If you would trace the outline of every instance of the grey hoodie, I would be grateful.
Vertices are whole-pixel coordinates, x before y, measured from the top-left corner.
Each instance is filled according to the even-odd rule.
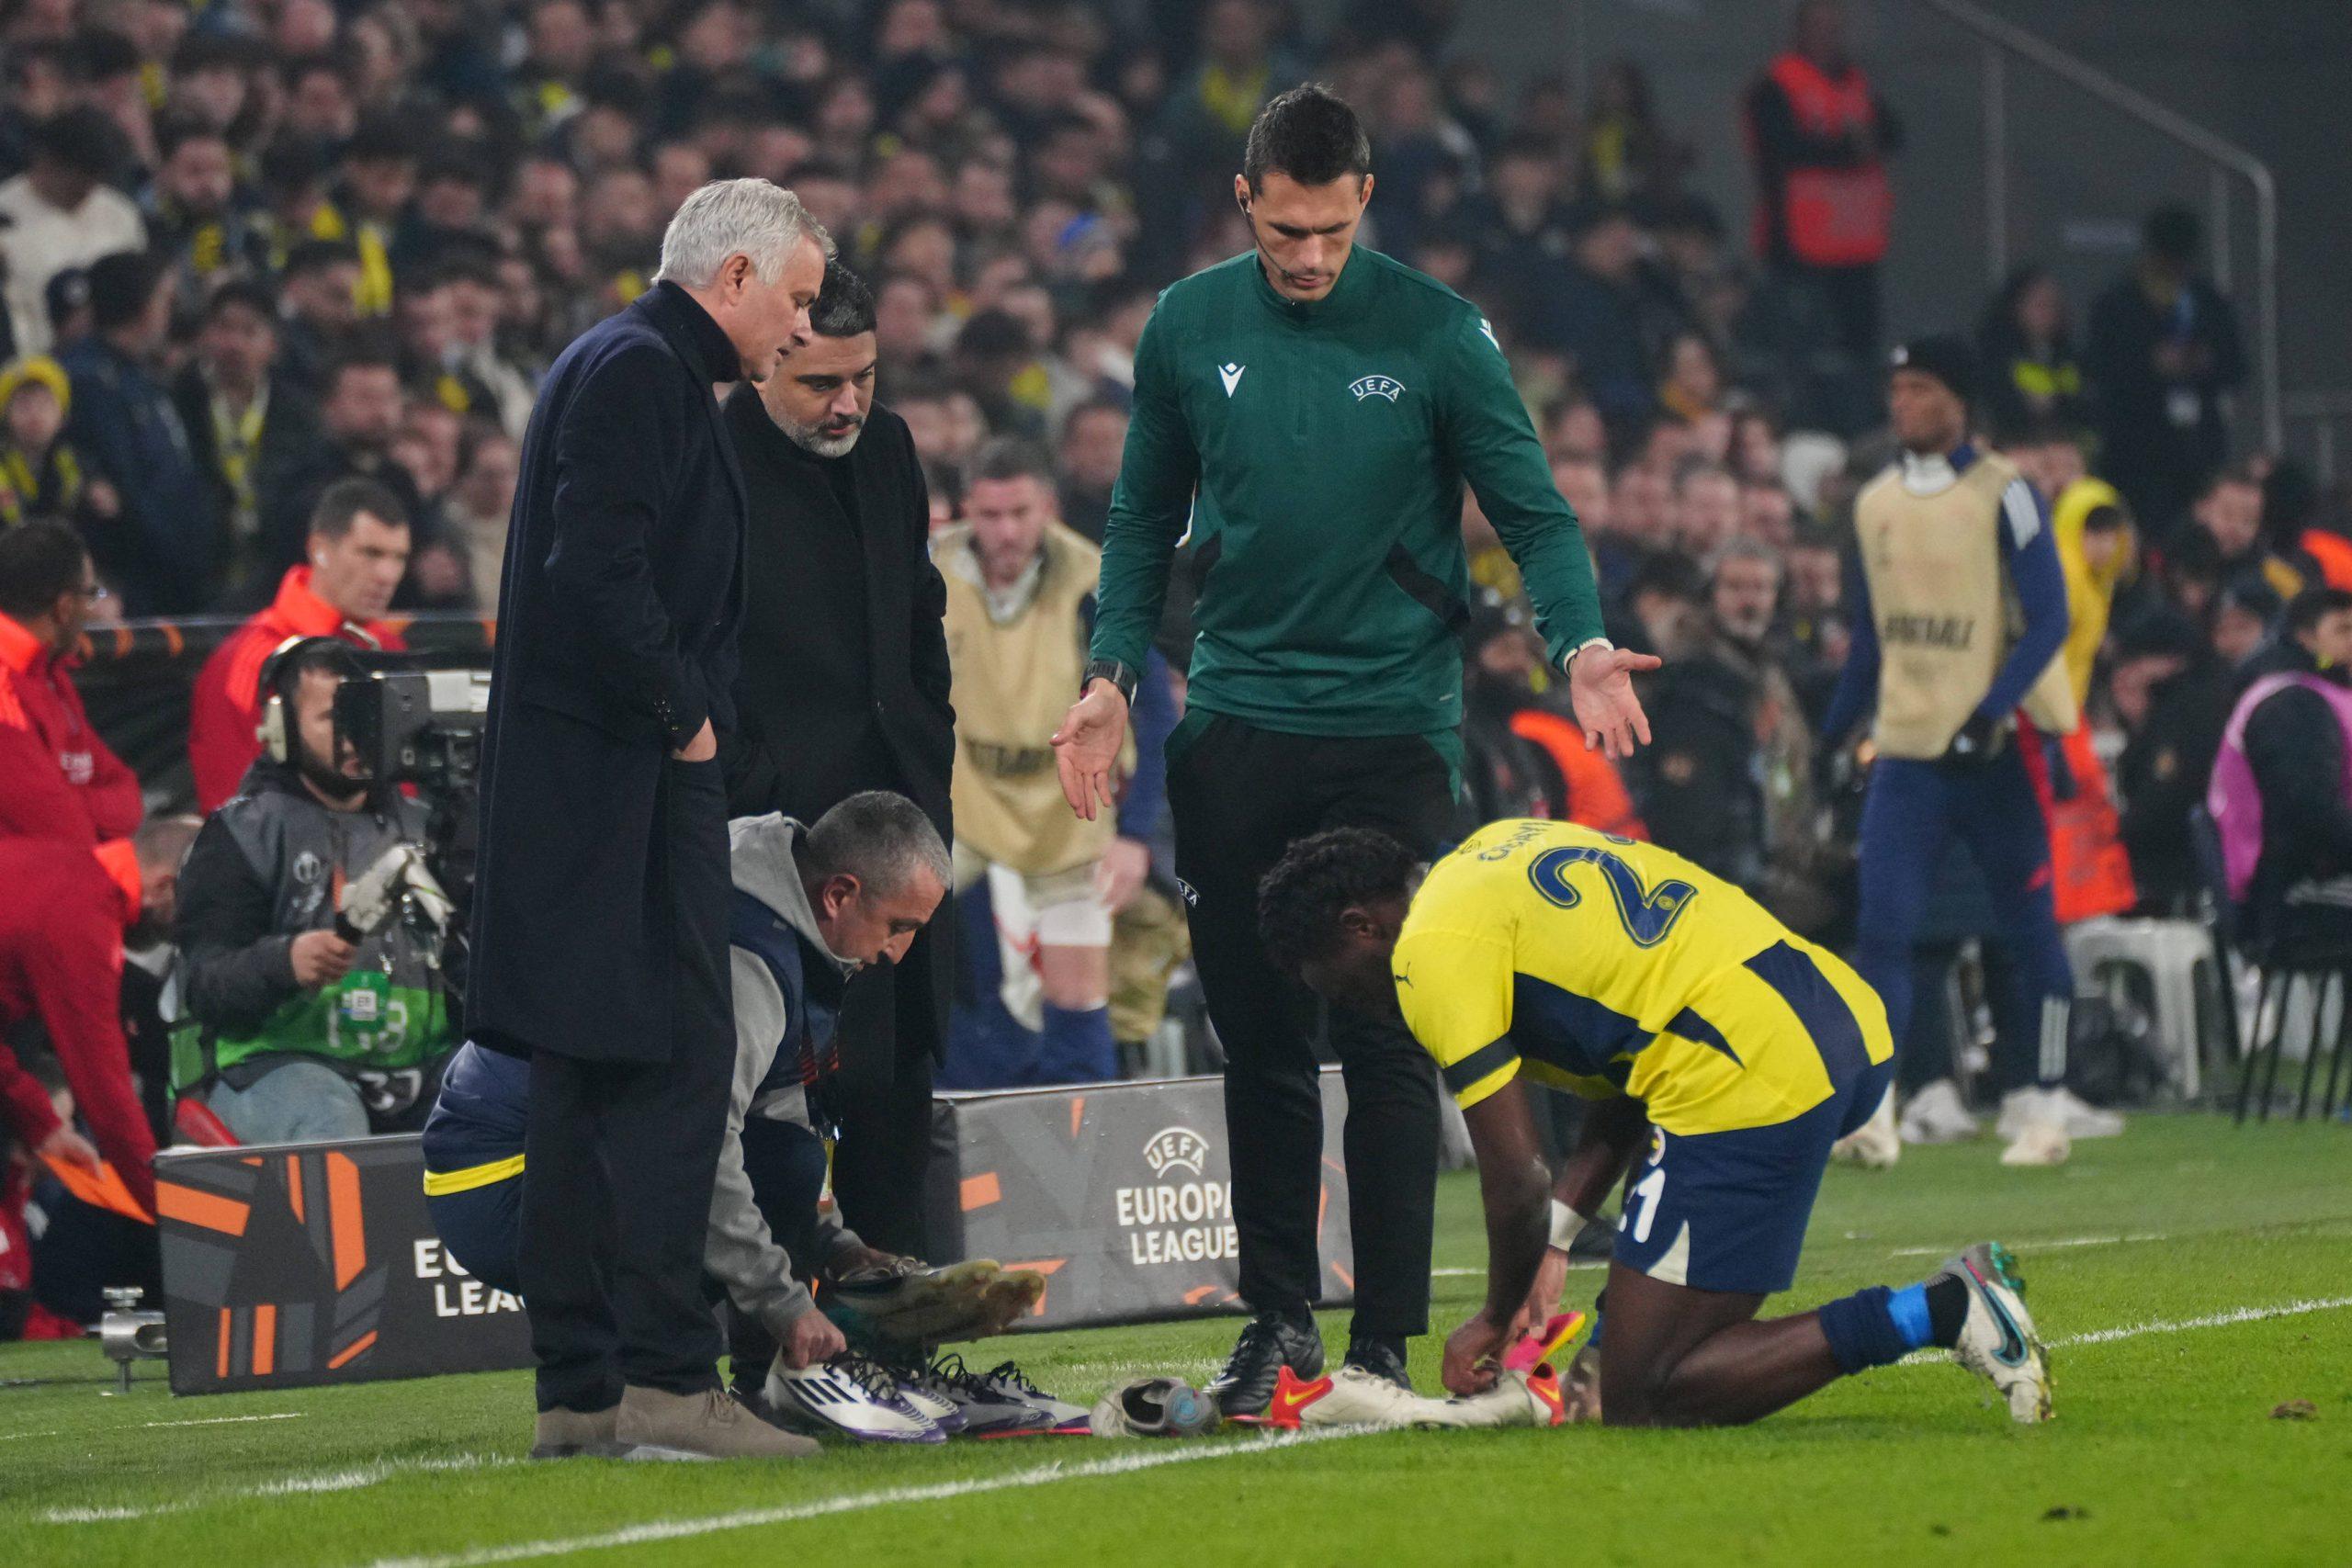
[[[706,1268],[725,1285],[737,1306],[779,1337],[815,1303],[808,1288],[795,1277],[796,1266],[811,1274],[845,1249],[863,1244],[830,1213],[819,1217],[820,1258],[795,1260],[775,1239],[756,1203],[742,1156],[742,1130],[751,1116],[809,1128],[805,1091],[798,1083],[760,1093],[786,1028],[786,1000],[769,967],[754,954],[730,948],[731,987],[737,1052],[725,1133],[719,1155],[706,1242]],[[803,964],[831,963],[844,977],[856,966],[834,957],[822,940],[797,870],[797,847],[805,830],[798,821],[773,813],[729,822],[732,885],[770,909],[804,942]]]

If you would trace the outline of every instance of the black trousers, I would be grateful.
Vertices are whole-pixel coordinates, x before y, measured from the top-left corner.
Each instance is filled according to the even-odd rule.
[[[1453,770],[1427,739],[1417,736],[1336,739],[1278,734],[1216,715],[1171,745],[1168,792],[1176,829],[1176,872],[1189,892],[1193,953],[1211,1018],[1226,1054],[1226,1105],[1240,1253],[1240,1294],[1258,1312],[1296,1308],[1320,1300],[1317,1224],[1323,1126],[1314,1039],[1318,1010],[1327,1011],[1328,1041],[1343,1071],[1348,1108],[1343,1141],[1356,1273],[1355,1333],[1409,1337],[1426,1332],[1439,1124],[1435,1065],[1401,1025],[1318,1008],[1306,989],[1272,966],[1257,937],[1258,884],[1292,842],[1334,826],[1376,828],[1432,857],[1453,833]]]
[[[827,1093],[841,1131],[831,1167],[834,1191],[844,1223],[873,1247],[926,1258],[925,1187],[930,1152],[933,1063],[942,1043],[942,1005],[953,912],[944,908],[941,916],[916,936],[904,959],[895,965],[872,967],[853,977],[844,990],[838,1032],[842,1066]]]
[[[673,1035],[668,1061],[647,1063],[583,1060],[542,1046],[533,1054],[517,1266],[530,1320],[540,1409],[602,1410],[616,1403],[626,1383],[688,1393],[717,1386],[721,1334],[703,1286],[703,1249],[735,1055],[729,979],[728,931],[730,888],[724,796],[717,764],[669,762],[662,816],[673,921]]]

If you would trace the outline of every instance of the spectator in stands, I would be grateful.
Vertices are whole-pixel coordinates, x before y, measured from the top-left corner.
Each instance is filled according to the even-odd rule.
[[[196,830],[192,818],[166,818],[143,824],[133,837],[96,848],[53,840],[0,839],[0,883],[17,895],[0,899],[0,1039],[16,1038],[28,1022],[40,1023],[73,1095],[74,1111],[134,1198],[153,1213],[154,1137],[141,1103],[121,1028],[119,998],[127,939],[146,945],[172,925],[178,870]],[[57,1122],[43,1130],[28,1096],[9,1095],[20,1121],[36,1123],[25,1135],[36,1147],[50,1138]],[[13,1078],[13,1052],[0,1043],[0,1082]],[[61,1141],[60,1154],[79,1154],[70,1141]]]
[[[2144,911],[2163,916],[2193,912],[2200,882],[2188,833],[2190,811],[2202,805],[2235,690],[2229,668],[2188,618],[2158,605],[2122,628],[2116,637],[2109,696],[2126,739],[2115,773],[2120,806],[2120,831]]]
[[[2258,476],[2245,465],[2234,465],[2215,470],[2197,488],[2188,520],[2211,538],[2219,557],[2218,569],[2224,583],[2240,577],[2254,577],[2265,582],[2284,601],[2304,586],[2301,570],[2270,550],[2264,538],[2263,489]]]
[[[449,908],[446,899],[404,896],[385,925],[353,936],[343,923],[342,890],[391,855],[413,855],[424,841],[424,806],[368,778],[361,760],[334,724],[334,692],[359,672],[345,644],[316,637],[273,656],[262,676],[272,712],[269,748],[247,773],[237,795],[206,821],[181,873],[175,935],[186,1011],[199,1032],[191,1048],[175,1051],[174,1091],[200,1099],[242,1143],[350,1138],[421,1125],[439,1062],[454,1047],[452,1007],[442,962]]]
[[[1474,613],[1464,639],[1464,679],[1461,817],[1464,834],[1484,823],[1506,818],[1563,818],[1568,810],[1567,785],[1559,766],[1546,748],[1516,733],[1512,723],[1521,712],[1536,705],[1535,682],[1543,678],[1543,645],[1529,624],[1529,614],[1518,602],[1483,606]]]
[[[1676,468],[1672,497],[1672,536],[1677,547],[1692,561],[1703,562],[1738,533],[1742,516],[1739,486],[1730,472],[1718,464],[1697,456],[1684,459]]]
[[[475,609],[484,615],[495,615],[514,496],[519,474],[520,444],[496,429],[476,429],[465,444],[457,482],[440,506],[449,545],[466,552],[465,574]]]
[[[204,120],[181,118],[158,130],[160,160],[144,202],[149,244],[175,272],[177,300],[183,310],[193,310],[204,301],[207,288],[222,280],[265,276],[269,261],[269,235],[257,219],[249,196],[239,188],[234,153],[225,130]]]
[[[15,355],[34,355],[50,351],[53,342],[46,292],[51,278],[62,271],[88,267],[102,256],[142,249],[147,240],[136,205],[107,183],[120,176],[130,154],[120,130],[97,107],[85,104],[64,108],[33,129],[29,140],[30,162],[25,172],[0,184],[0,272]]]
[[[332,201],[340,231],[333,237],[348,237],[356,249],[360,275],[355,295],[357,313],[368,318],[389,315],[394,303],[395,285],[390,249],[403,213],[415,189],[417,139],[413,129],[380,116],[364,123],[342,152],[345,179]]]
[[[1637,62],[1621,59],[1605,69],[1595,83],[1592,105],[1585,118],[1578,154],[1580,188],[1612,201],[1639,198],[1662,184],[1688,153],[1669,140],[1656,115],[1648,79]]]
[[[1532,309],[1556,283],[1571,251],[1571,213],[1563,196],[1567,181],[1560,149],[1550,141],[1521,133],[1505,141],[1490,161],[1485,189],[1465,203],[1453,224],[1474,246],[1473,280],[1476,296],[1497,312],[1497,319],[1518,323],[1530,320]]]
[[[232,278],[206,299],[195,353],[173,383],[173,398],[198,468],[209,484],[214,516],[220,524],[220,597],[233,603],[257,598],[277,571],[277,553],[264,531],[263,498],[275,495],[311,456],[320,438],[318,421],[303,390],[277,374],[278,337],[276,305],[263,285]]]
[[[144,814],[139,781],[90,724],[72,676],[75,654],[93,605],[107,592],[97,581],[86,549],[72,529],[52,520],[36,520],[0,533],[0,838],[45,838],[85,848],[130,836]]]
[[[2220,830],[2232,896],[2240,901],[2250,934],[2269,961],[2342,961],[2352,950],[2352,592],[2321,586],[2301,592],[2289,606],[2278,637],[2245,671],[2252,678],[2227,723],[2208,799]]]
[[[40,516],[70,521],[86,533],[101,530],[119,510],[119,497],[105,480],[93,479],[82,456],[62,435],[71,404],[71,385],[65,371],[52,357],[37,355],[12,363],[0,372],[0,528]]]
[[[115,514],[92,529],[91,549],[133,615],[172,615],[202,607],[211,597],[220,558],[210,492],[200,479],[179,413],[159,377],[172,315],[172,280],[153,255],[129,251],[101,258],[90,267],[91,334],[67,344],[58,358],[74,389],[65,433],[95,479],[105,479],[120,500]]]
[[[1129,421],[1125,403],[1100,395],[1079,404],[1065,417],[1056,455],[1059,479],[1057,493],[1060,521],[1091,541],[1099,545],[1122,459]]]
[[[288,375],[294,382],[316,391],[323,380],[330,358],[340,350],[359,321],[356,300],[361,276],[358,252],[346,241],[308,240],[295,245],[288,253],[282,274],[280,297],[282,359]]]
[[[1574,357],[1578,382],[1613,429],[1628,428],[1646,417],[1654,406],[1656,377],[1639,325],[1640,233],[1629,210],[1619,205],[1599,205],[1582,213],[1570,262],[1549,291],[1532,302],[1524,328],[1528,340],[1536,346],[1565,351]]]
[[[1721,415],[1726,382],[1713,348],[1702,333],[1686,331],[1675,336],[1668,348],[1664,376],[1657,391],[1657,404],[1664,413],[1693,426]]]
[[[391,355],[371,346],[358,345],[346,350],[326,368],[319,391],[322,439],[313,445],[308,463],[280,478],[274,494],[262,497],[264,523],[278,564],[297,561],[322,495],[339,480],[364,478],[390,491],[399,502],[403,519],[421,523],[424,501],[413,477],[393,458],[393,446],[401,434],[405,406],[397,363]]]
[[[1983,419],[1992,431],[2008,433],[2057,423],[2073,427],[2086,418],[2084,373],[2075,350],[2065,296],[2054,274],[2035,264],[2016,268],[1993,300],[1978,330],[1977,347],[1988,377]]]
[[[1901,142],[1897,121],[1847,50],[1842,6],[1836,0],[1804,0],[1795,10],[1792,47],[1774,59],[1746,96],[1743,117],[1758,188],[1755,231],[1756,251],[1783,284],[1803,290],[1827,320],[1830,344],[1861,358],[1875,354],[1880,338],[1879,265],[1887,250],[1892,200],[1883,161]]]
[[[2246,366],[2235,313],[2229,300],[2198,270],[2202,237],[2198,217],[2185,207],[2166,206],[2151,213],[2143,225],[2142,249],[2132,268],[2098,298],[2091,314],[2085,358],[2102,436],[2102,467],[2132,502],[2134,514],[2157,528],[2168,528],[2191,500],[2200,479],[2221,468],[2229,453],[2223,404],[2226,394],[2244,380]]]
[[[2242,575],[2227,580],[2213,597],[2210,618],[2211,645],[2227,670],[2239,673],[2242,684],[2249,663],[2269,642],[2287,602],[2268,581],[2258,576]]]
[[[1654,744],[1636,758],[1635,789],[1654,839],[1746,888],[1799,932],[1818,931],[1833,911],[1820,886],[1823,873],[1811,777],[1815,739],[1773,635],[1784,570],[1780,551],[1758,541],[1734,537],[1710,558],[1703,627],[1690,645],[1658,675],[1651,702]]]
[[[198,810],[209,813],[236,793],[248,767],[262,750],[256,731],[262,714],[261,673],[266,661],[290,637],[334,637],[363,648],[397,649],[404,646],[396,629],[380,621],[405,569],[411,544],[410,516],[396,494],[368,479],[343,479],[328,487],[313,511],[308,534],[308,559],[284,573],[272,604],[251,617],[208,658],[196,680],[190,708],[189,750]]]
[[[1165,669],[1154,656],[1137,686],[1135,753],[1119,811],[1089,821],[1073,815],[1063,799],[1052,752],[1039,739],[1053,733],[1084,668],[1100,561],[1099,550],[1053,517],[1053,476],[1042,451],[1003,439],[984,447],[974,467],[964,524],[939,535],[934,552],[947,586],[946,637],[954,669],[957,761],[953,781],[958,892],[986,878],[1002,947],[1018,955],[1034,940],[1043,1031],[1034,1063],[954,1064],[967,1085],[1083,1082],[1116,1077],[1117,1064],[1107,1010],[1112,921],[1141,887],[1151,860],[1148,844],[1164,791],[1163,745],[1175,719]]]

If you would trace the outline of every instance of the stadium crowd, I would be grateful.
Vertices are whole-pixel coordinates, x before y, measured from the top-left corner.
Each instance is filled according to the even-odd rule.
[[[304,995],[352,1023],[355,948],[261,877],[255,821],[325,835],[359,798],[255,753],[270,681],[278,726],[324,723],[307,682],[332,660],[271,671],[267,655],[293,634],[396,648],[403,615],[493,613],[523,434],[540,374],[573,335],[645,291],[670,213],[710,178],[758,175],[795,190],[871,294],[878,400],[907,422],[934,525],[973,568],[940,561],[975,647],[1046,560],[1092,560],[1118,479],[1137,339],[1160,286],[1250,247],[1230,192],[1247,129],[1268,96],[1311,75],[1363,111],[1378,181],[1363,242],[1457,289],[1486,312],[1595,558],[1612,640],[1666,660],[1643,688],[1656,741],[1622,765],[1584,746],[1502,546],[1470,501],[1463,822],[1549,815],[1657,841],[1747,886],[1793,929],[1834,947],[1854,940],[1854,846],[1868,743],[1823,728],[1849,648],[1853,498],[1889,461],[1875,271],[1899,127],[1817,5],[1738,108],[1759,179],[1757,231],[1742,238],[1686,181],[1699,151],[1657,118],[1637,63],[1602,72],[1589,103],[1542,73],[1514,92],[1453,44],[1444,0],[1359,0],[1321,37],[1277,0],[424,0],[334,5],[326,0],[5,0],[0,25],[0,1116],[25,1149],[82,1165],[104,1153],[141,1199],[164,1111],[153,1027],[91,1028],[96,996],[164,966],[149,941],[179,927],[182,1007],[234,1034]],[[2339,671],[2352,622],[2352,502],[2276,455],[2232,448],[2227,411],[2245,364],[2231,302],[2201,273],[2195,218],[2169,208],[2148,217],[2141,253],[2095,301],[2027,266],[1990,303],[1945,302],[1971,353],[1950,370],[1981,439],[2016,461],[2050,504],[2072,623],[2062,658],[2089,724],[2046,771],[2061,917],[2195,911],[2204,885],[2188,833],[2242,692],[2265,675]],[[956,845],[964,971],[941,1080],[970,1086],[1119,1072],[1118,1059],[1035,1043],[1056,1017],[1101,1008],[1134,1071],[1184,969],[1186,940],[1158,779],[1144,777],[1079,878],[1102,923],[1044,920],[999,942],[981,845]],[[194,824],[160,815],[88,725],[70,679],[76,645],[95,621],[249,615],[198,678],[189,739],[199,810],[249,798],[176,872]],[[2300,685],[2232,730],[2282,835],[2324,847],[2301,871],[2267,861],[2250,892],[2274,938],[2346,942],[2343,896],[2289,897],[2352,868],[2342,729]],[[40,1173],[19,1158],[0,1175],[0,1300],[25,1300],[25,1199]],[[1936,953],[1993,927],[1959,858],[1933,900]],[[1181,569],[1149,678],[1180,712],[1190,637]],[[349,1102],[346,1127],[409,1125],[418,1091],[378,1084]],[[1805,228],[1821,201],[1852,197],[1879,228],[1826,248]],[[198,1077],[221,1119],[257,1091],[218,1061]],[[1051,788],[988,807],[1000,836],[1009,812],[1068,812]],[[1924,987],[1917,1031],[1971,1032],[1930,1005]],[[1058,714],[1070,686],[999,705]],[[1039,943],[1109,954],[1037,966]]]

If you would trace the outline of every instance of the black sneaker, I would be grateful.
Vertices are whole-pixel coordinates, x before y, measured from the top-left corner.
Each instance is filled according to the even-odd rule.
[[[1202,1389],[1227,1416],[1262,1415],[1272,1399],[1281,1367],[1287,1365],[1299,1378],[1310,1380],[1321,1376],[1325,1359],[1322,1344],[1311,1316],[1295,1319],[1276,1313],[1256,1316],[1242,1331],[1225,1368]]]
[[[1351,1338],[1342,1365],[1357,1367],[1408,1392],[1413,1391],[1407,1369],[1405,1340],[1400,1337],[1372,1336],[1356,1336]]]

